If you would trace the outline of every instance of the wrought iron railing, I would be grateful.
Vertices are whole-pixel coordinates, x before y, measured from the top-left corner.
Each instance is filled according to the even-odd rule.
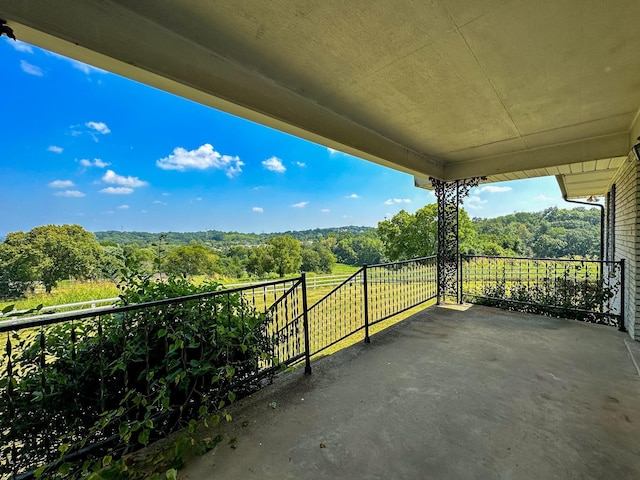
[[[615,325],[624,330],[624,262],[566,259],[495,257],[462,255],[460,262],[461,279],[460,284],[461,300],[526,312],[568,318],[609,325]]]
[[[421,259],[363,267],[312,306],[308,305],[305,274],[297,278],[131,305],[93,309],[89,312],[78,312],[0,322],[0,338],[5,350],[0,360],[0,478],[32,478],[36,468],[45,464],[52,470],[65,463],[88,457],[96,458],[108,451],[116,456],[134,448],[136,442],[123,437],[117,423],[132,425],[139,436],[136,412],[146,406],[144,421],[157,425],[154,436],[167,434],[183,426],[189,419],[200,416],[204,407],[214,409],[229,391],[244,393],[254,391],[265,377],[276,373],[284,366],[303,363],[307,373],[311,372],[310,357],[364,329],[364,340],[369,341],[369,326],[434,298],[437,291],[435,256]],[[258,358],[244,359],[242,345],[215,353],[233,364],[234,375],[227,378],[217,372],[202,376],[201,358],[208,356],[218,343],[217,335],[243,336],[245,329],[254,329],[263,352]],[[175,408],[154,409],[168,380],[177,382],[187,381],[187,387],[178,399],[168,396]],[[195,339],[191,323],[204,321],[208,337]],[[119,409],[120,401],[129,397],[134,401],[130,409]],[[168,358],[163,367],[174,371],[157,371],[158,358]],[[109,415],[118,417],[102,424],[96,421]]]
[[[412,260],[368,266],[364,266],[309,308],[308,316],[311,335],[310,340],[311,356],[319,353],[352,335],[364,330],[364,340],[368,343],[370,335],[369,327],[375,324],[435,298],[437,294],[437,258],[432,256]],[[345,321],[335,322],[340,311]]]
[[[5,321],[0,323],[0,337],[5,348],[0,361],[0,478],[32,478],[35,468],[47,464],[54,468],[83,456],[126,451],[136,442],[124,438],[117,424],[133,426],[134,440],[145,427],[137,427],[137,410],[143,411],[143,420],[156,428],[153,434],[167,434],[182,427],[191,418],[201,416],[203,408],[213,410],[229,392],[239,395],[255,390],[260,380],[305,357],[305,297],[304,277],[275,281],[240,289],[231,289],[137,304],[42,318]],[[220,374],[210,363],[206,372],[203,358],[217,355],[233,370],[232,375]],[[262,354],[252,358],[242,343],[249,336],[259,344]],[[178,394],[165,395],[168,381],[186,386]],[[239,339],[234,348],[221,341],[222,335]],[[118,408],[128,395],[135,404],[128,410]],[[100,425],[99,420],[109,411],[118,418]],[[202,330],[198,331],[192,324],[199,321]],[[172,404],[159,405],[159,398]],[[215,351],[218,345],[226,345],[222,351]],[[210,343],[205,346],[203,331]]]

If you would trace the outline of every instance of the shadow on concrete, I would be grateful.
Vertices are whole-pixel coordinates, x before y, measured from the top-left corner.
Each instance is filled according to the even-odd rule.
[[[613,328],[474,306],[467,309],[431,307],[372,337],[371,345],[358,344],[314,363],[312,376],[304,376],[302,369],[278,379],[273,385],[234,405],[232,423],[221,426],[225,440],[213,451],[192,461],[180,474],[181,479],[600,479],[640,479],[640,377],[631,355],[640,353],[639,345]],[[234,449],[226,442],[235,438]]]

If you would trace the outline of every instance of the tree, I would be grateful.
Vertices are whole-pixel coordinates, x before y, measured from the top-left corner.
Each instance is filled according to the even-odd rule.
[[[27,235],[23,232],[14,232],[8,234],[2,244],[0,244],[0,297],[8,298],[22,295],[26,290],[30,288],[37,279],[37,275],[34,267],[36,262],[35,253],[29,243]]]
[[[50,293],[52,288],[56,286],[58,281],[72,277],[85,278],[91,278],[97,274],[102,254],[102,249],[94,236],[78,225],[48,225],[37,227],[26,233],[20,232],[9,233],[2,246],[2,258],[7,257],[6,264],[3,258],[3,271],[9,282],[27,282],[40,281],[44,284],[46,292]]]
[[[389,220],[385,220],[378,223],[378,234],[384,246],[385,255],[392,261],[396,261],[435,255],[438,247],[438,208],[437,204],[429,204],[412,214],[402,210],[395,215]],[[475,235],[475,230],[465,210],[460,208],[458,214],[460,248],[463,250],[471,244]]]
[[[123,268],[125,268],[125,256],[123,248],[119,247],[120,246],[110,244],[110,242],[101,242],[102,248],[102,255],[100,267],[102,277],[115,282],[119,277]]]
[[[252,249],[246,262],[246,266],[247,272],[258,276],[262,276],[274,270],[274,262],[269,249],[266,244],[264,244]]]
[[[384,258],[384,246],[381,240],[375,236],[367,234],[364,234],[353,237],[351,243],[351,247],[355,254],[356,265],[360,266],[366,264],[371,265],[383,262]]]
[[[357,260],[357,255],[352,245],[353,241],[353,236],[348,236],[337,241],[334,246],[333,251],[334,252],[338,262],[349,265],[358,265]]]
[[[281,236],[273,237],[266,242],[267,251],[273,262],[273,270],[281,277],[289,273],[294,273],[300,270],[302,263],[302,250],[301,243],[288,234]]]
[[[328,247],[317,241],[312,242],[314,243],[303,245],[301,253],[302,255],[302,260],[301,269],[306,272],[331,273],[333,265],[335,264],[336,259]]]
[[[164,264],[165,268],[168,273],[190,276],[202,274],[212,274],[215,270],[215,263],[217,259],[216,255],[201,244],[191,244],[193,245],[178,246],[171,249],[164,260]]]
[[[95,275],[101,259],[102,250],[94,235],[77,225],[47,225],[37,227],[28,232],[28,239],[34,250],[37,261],[35,268],[39,280],[43,282],[46,292],[50,293],[52,288],[56,286],[58,281],[72,277],[83,278],[89,278]]]

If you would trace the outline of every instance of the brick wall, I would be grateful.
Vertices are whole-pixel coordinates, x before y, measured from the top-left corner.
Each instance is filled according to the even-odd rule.
[[[640,254],[640,240],[638,236],[640,221],[638,217],[640,197],[640,179],[638,162],[630,155],[629,159],[620,169],[614,178],[615,194],[611,201],[615,204],[608,206],[607,211],[610,216],[607,225],[613,220],[615,227],[615,233],[607,235],[609,242],[608,248],[611,249],[613,242],[613,254],[616,260],[625,259],[625,323],[631,337],[640,341],[640,296],[637,295],[636,288],[640,271],[638,267],[638,261]],[[611,207],[616,211],[611,215]]]

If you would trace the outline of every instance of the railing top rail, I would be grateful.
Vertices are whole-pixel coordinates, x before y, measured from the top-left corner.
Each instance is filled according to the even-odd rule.
[[[96,299],[85,301],[55,305],[43,306],[40,311],[45,311],[54,310],[73,307],[79,307],[87,305],[101,304],[108,303],[112,303],[120,300],[120,297],[113,297],[109,298]],[[12,315],[6,315],[10,317],[15,314],[17,314],[29,311],[31,309],[24,309],[20,310],[15,310],[11,312]],[[0,322],[3,316],[0,313]]]
[[[319,282],[320,281],[330,281],[336,279],[344,279],[351,275],[349,274],[337,274],[335,275],[321,275],[307,276],[307,279]],[[245,282],[239,283],[223,284],[223,287],[228,288],[228,287],[239,288],[251,286],[262,286],[265,282],[257,281],[259,282]],[[283,279],[278,279],[278,282],[283,281],[289,280],[290,281],[299,278],[299,276]]]
[[[300,282],[302,277],[295,277],[286,279],[255,284],[250,286],[228,289],[223,288],[209,292],[159,300],[122,306],[111,306],[101,307],[74,312],[65,312],[58,314],[42,315],[31,317],[0,321],[0,333],[21,329],[43,326],[107,314],[125,313],[130,311],[198,300],[223,295],[237,293],[242,291],[294,282]]]
[[[367,268],[383,267],[395,265],[400,265],[410,263],[416,263],[420,261],[435,259],[437,258],[437,255],[429,256],[400,261],[394,262],[390,262],[368,265],[367,264]]]
[[[499,256],[479,255],[461,254],[461,257],[468,258],[473,258],[497,260],[516,260],[539,261],[569,262],[593,263],[596,264],[620,264],[621,260],[614,261],[610,260],[600,260],[580,259],[558,258],[536,257],[511,257]]]

